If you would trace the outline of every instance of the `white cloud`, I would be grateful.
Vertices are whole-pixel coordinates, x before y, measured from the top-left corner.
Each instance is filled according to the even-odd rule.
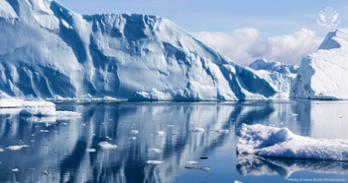
[[[291,34],[270,37],[263,39],[260,38],[260,34],[258,30],[253,28],[245,28],[241,29],[237,29],[230,33],[218,32],[199,32],[195,35],[201,40],[226,56],[232,59],[239,64],[246,65],[248,64],[257,58],[265,58],[271,60],[275,60],[287,63],[295,64],[299,64],[302,58],[317,49],[322,39],[321,37],[317,36],[314,31],[304,28]]]

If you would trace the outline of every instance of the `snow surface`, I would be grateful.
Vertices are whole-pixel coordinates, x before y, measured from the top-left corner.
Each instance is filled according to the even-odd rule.
[[[299,98],[322,99],[348,99],[348,85],[346,80],[348,77],[348,29],[340,29],[336,31],[329,33],[319,48],[316,52],[303,59],[296,79],[296,83],[292,90],[292,96]]]
[[[348,161],[348,140],[338,139],[314,139],[309,137],[305,137],[293,134],[288,128],[279,128],[260,125],[248,125],[242,124],[240,131],[240,135],[237,146],[237,152],[240,154],[253,154],[264,157],[292,158],[297,159],[310,159],[325,160]]]
[[[73,12],[65,8],[56,1],[42,0],[2,0],[0,4],[0,53],[0,95],[28,98],[53,99],[59,100],[102,99],[125,100],[236,100],[269,99],[275,97],[277,92],[270,83],[256,74],[253,70],[240,66],[213,50],[167,19],[154,16],[131,14],[112,14],[84,16]]]

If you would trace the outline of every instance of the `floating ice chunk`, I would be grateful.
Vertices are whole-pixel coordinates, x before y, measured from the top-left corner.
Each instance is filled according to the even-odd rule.
[[[10,170],[13,172],[18,172],[20,170],[18,168],[14,168]]]
[[[91,153],[96,152],[96,149],[94,148],[90,148],[86,149],[86,152],[90,152]]]
[[[186,165],[195,165],[199,163],[196,161],[188,161],[187,160]]]
[[[0,152],[4,152],[4,149],[2,148],[0,148]]]
[[[203,128],[198,127],[194,127],[192,130],[193,132],[198,133],[204,133],[205,131],[205,129]]]
[[[49,133],[49,130],[40,130],[40,132],[45,133]]]
[[[99,147],[103,150],[112,150],[117,148],[119,146],[112,144],[110,144],[110,143],[106,141],[101,141],[103,142],[98,143]]]
[[[137,130],[131,130],[131,134],[134,135],[138,134],[140,132]]]
[[[242,181],[236,180],[235,179],[234,183],[244,183]]]
[[[8,98],[2,98],[4,99],[0,99],[0,108],[17,108],[30,107],[35,108],[42,107],[55,108],[55,104],[51,102],[40,100],[27,100]]]
[[[26,145],[11,145],[13,146],[8,146],[7,149],[11,151],[16,151],[21,150],[30,146]]]
[[[163,131],[158,131],[157,130],[156,135],[160,136],[164,136],[165,134],[165,132]]]
[[[164,163],[163,161],[157,160],[149,160],[148,159],[147,164],[158,165]]]
[[[51,107],[38,107],[36,108],[26,108],[20,111],[20,115],[22,116],[29,117],[35,116],[38,117],[42,117],[53,116],[59,119],[80,118],[78,117],[81,117],[81,113],[70,111],[56,111],[56,109]]]
[[[136,140],[138,138],[134,136],[130,138],[133,140]]]
[[[315,139],[301,136],[293,134],[289,129],[285,128],[281,128],[271,127],[260,125],[247,125],[243,124],[240,130],[240,135],[237,146],[237,152],[240,154],[253,154],[264,157],[294,158],[297,159],[312,159],[327,160],[348,161],[348,140],[343,140],[339,139],[335,140],[331,139]]]
[[[39,107],[35,108],[26,108],[20,111],[20,116],[24,116],[28,117],[35,116],[41,117],[42,115],[42,117],[47,116],[54,116],[56,113],[55,107]]]
[[[163,151],[161,149],[155,148],[150,148],[149,151],[151,153],[160,153]]]

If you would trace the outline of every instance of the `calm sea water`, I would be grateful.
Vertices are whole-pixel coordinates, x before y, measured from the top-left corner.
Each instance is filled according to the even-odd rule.
[[[58,109],[82,112],[82,118],[78,119],[34,118],[27,118],[19,117],[14,110],[0,110],[0,146],[4,151],[0,153],[0,182],[87,182],[158,183],[189,183],[193,182],[208,183],[229,183],[237,181],[258,183],[277,182],[348,182],[348,162],[342,162],[272,159],[264,159],[256,157],[237,157],[235,147],[237,139],[236,133],[241,123],[254,124],[262,124],[281,127],[287,127],[297,134],[318,138],[348,138],[348,102],[308,101],[293,101],[289,102],[256,102],[234,103],[124,103],[105,105],[91,105],[59,104]],[[116,144],[119,148],[112,150],[101,150],[97,144],[102,141],[107,141],[112,144]],[[29,146],[17,151],[10,151],[5,147],[24,144]],[[158,165],[148,164],[147,160],[159,160],[164,162]],[[193,128],[202,128],[206,130],[202,133],[192,132]],[[188,161],[198,161],[196,165],[188,167]],[[96,149],[96,152],[88,152],[88,149]]]

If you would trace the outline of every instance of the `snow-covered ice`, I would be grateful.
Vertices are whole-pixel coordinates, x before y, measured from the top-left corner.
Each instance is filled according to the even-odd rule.
[[[12,146],[7,146],[9,147],[5,148],[11,151],[16,151],[21,150],[30,146],[26,145],[10,145]]]
[[[187,165],[195,165],[199,163],[197,161],[189,160],[191,161],[187,161],[186,164]]]
[[[92,153],[96,152],[96,149],[92,148],[88,148],[87,150],[86,148],[86,152],[88,152]]]
[[[310,159],[325,160],[348,161],[348,140],[344,139],[315,139],[294,134],[288,128],[279,128],[266,126],[258,124],[256,125],[249,125],[243,124],[240,129],[237,147],[237,152],[240,154],[253,154],[264,157],[292,158],[297,159]]]
[[[94,99],[110,100],[114,101],[127,100],[229,100],[268,99],[276,95],[275,89],[264,79],[258,76],[253,70],[240,66],[209,47],[171,21],[160,17],[147,15],[133,14],[80,15],[62,6],[58,1],[42,0],[12,0],[11,3],[0,2],[0,17],[8,21],[1,21],[0,28],[1,33],[0,40],[0,95],[28,98],[36,98],[58,100],[88,101]]]
[[[277,96],[273,97],[276,98],[280,99],[289,98],[291,95],[291,90],[298,71],[298,66],[293,65],[285,64],[275,61],[269,61],[265,59],[257,59],[252,63],[248,66],[253,69],[258,76],[266,80],[274,87],[277,92]]]
[[[112,144],[106,141],[103,141],[99,143],[98,142],[98,146],[103,150],[113,150],[118,148],[118,146],[114,144]]]
[[[299,98],[322,99],[348,99],[348,86],[347,82],[348,74],[348,29],[340,29],[333,32],[329,33],[316,52],[303,59],[292,91],[292,96]]]

